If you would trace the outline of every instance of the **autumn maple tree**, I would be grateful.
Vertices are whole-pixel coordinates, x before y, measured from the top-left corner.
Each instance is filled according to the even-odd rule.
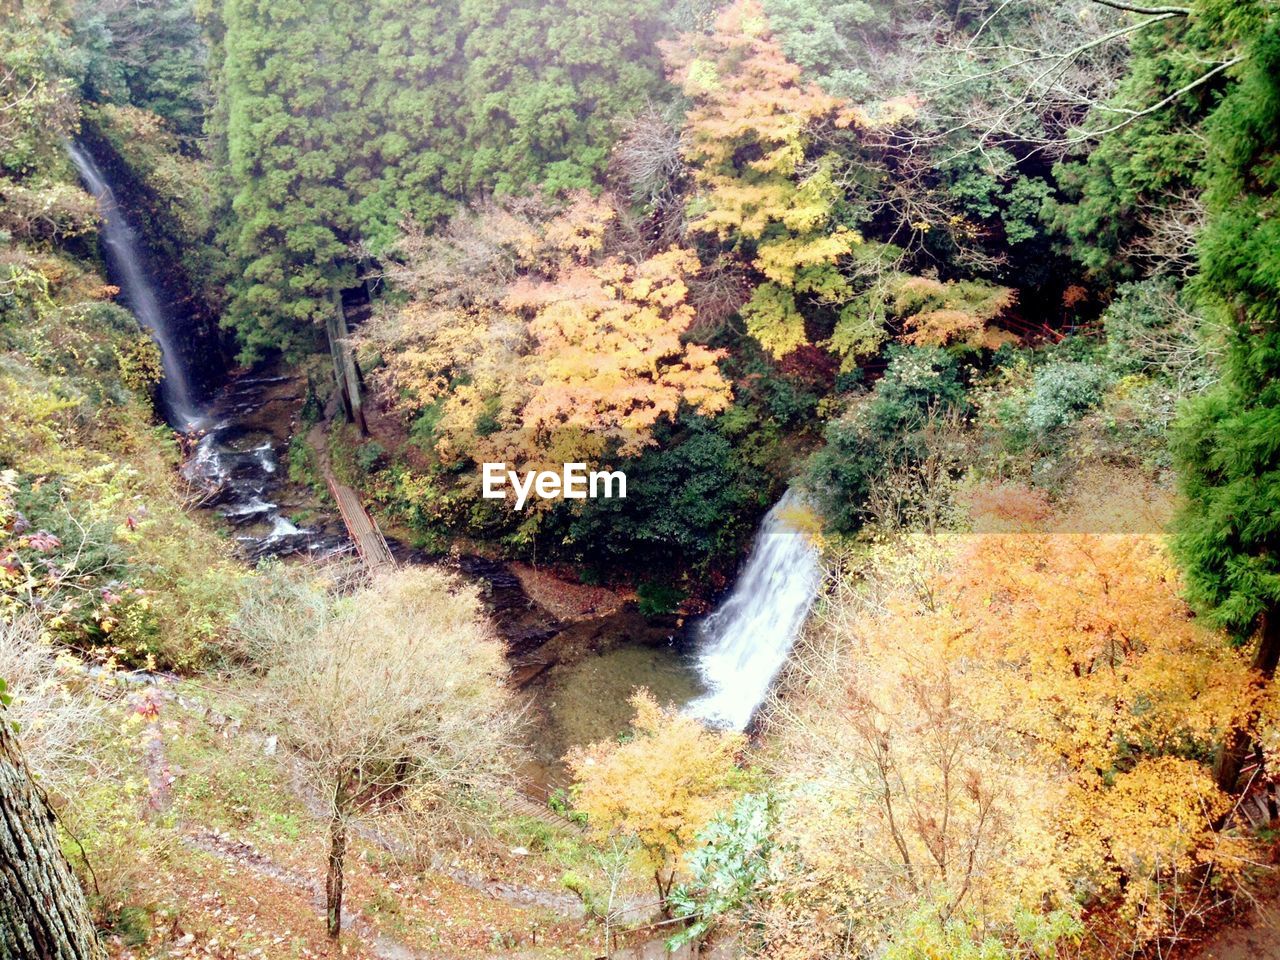
[[[567,426],[591,433],[600,445],[594,453],[601,453],[612,440],[621,454],[636,453],[650,442],[652,429],[660,418],[674,419],[681,402],[710,415],[726,408],[730,392],[715,363],[724,353],[680,340],[694,317],[683,278],[698,265],[694,253],[674,247],[632,266],[610,257],[598,265],[574,265],[549,282],[518,284],[506,298],[507,307],[528,312],[532,318],[529,328],[535,346],[525,362],[531,393],[521,412],[524,428],[545,436]]]
[[[636,840],[647,868],[651,871],[664,909],[682,857],[704,826],[733,802],[742,774],[735,761],[745,742],[740,734],[710,730],[694,717],[660,706],[648,691],[641,688],[630,700],[636,712],[630,740],[600,742],[572,751],[566,759],[575,781],[575,805],[588,815],[592,834],[602,839],[615,834]]]
[[[674,420],[682,405],[707,415],[726,409],[731,391],[717,364],[724,352],[686,341],[685,334],[695,319],[686,281],[699,267],[694,253],[674,246],[635,261],[601,255],[605,236],[618,215],[609,201],[580,194],[556,214],[539,220],[493,206],[459,216],[445,241],[419,239],[409,253],[438,259],[421,267],[406,265],[401,275],[419,297],[371,333],[371,342],[394,351],[382,376],[404,391],[407,403],[419,409],[439,403],[436,450],[442,457],[531,463],[595,460],[610,454],[633,455],[649,445],[659,420]]]

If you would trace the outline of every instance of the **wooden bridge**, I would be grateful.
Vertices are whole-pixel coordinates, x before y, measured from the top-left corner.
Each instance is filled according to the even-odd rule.
[[[338,482],[329,474],[326,478],[332,495],[338,506],[345,525],[358,554],[370,571],[374,572],[395,567],[396,561],[390,550],[386,540],[376,522],[365,509],[358,496],[351,488]]]

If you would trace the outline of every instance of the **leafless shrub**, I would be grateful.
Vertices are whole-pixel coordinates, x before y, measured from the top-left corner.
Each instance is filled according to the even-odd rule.
[[[1128,244],[1122,254],[1144,264],[1150,276],[1159,276],[1169,274],[1186,277],[1195,272],[1198,262],[1196,242],[1205,224],[1206,214],[1202,195],[1189,190],[1184,190],[1168,198],[1169,202],[1162,204],[1143,204],[1138,214],[1144,232]]]
[[[1128,303],[1122,301],[1109,308],[1106,318],[1109,350],[1117,362],[1137,368],[1172,383],[1178,397],[1201,391],[1216,382],[1218,366],[1224,349],[1222,331],[1204,317],[1185,307],[1174,281],[1166,279],[1145,282],[1137,286]]]
[[[480,614],[476,592],[439,570],[419,568],[384,575],[348,596],[332,596],[319,584],[285,574],[267,579],[263,593],[247,597],[239,626],[265,672],[260,691],[261,707],[295,757],[311,791],[326,803],[330,844],[327,885],[328,933],[336,937],[341,925],[345,855],[353,821],[372,816],[415,819],[421,833],[437,833],[458,817],[458,799],[502,790],[510,769],[507,762],[519,720],[503,681],[507,668],[503,649]]]
[[[689,301],[696,311],[696,318],[690,329],[690,334],[700,339],[707,339],[720,332],[751,296],[752,285],[742,266],[724,257],[719,257],[688,279]]]
[[[443,229],[433,231],[412,220],[404,222],[402,236],[394,249],[395,258],[389,261],[382,276],[420,299],[451,307],[488,302],[501,295],[518,274],[520,263],[518,249],[533,236],[533,226],[516,204],[483,200],[454,215]]]
[[[93,697],[76,689],[76,676],[60,668],[53,648],[42,636],[41,624],[35,614],[22,614],[9,621],[0,621],[0,678],[4,678],[13,701],[5,714],[19,726],[19,740],[28,763],[43,785],[59,793],[83,764],[83,747],[102,720],[100,705]]]
[[[630,189],[633,200],[646,204],[657,204],[673,196],[685,174],[686,166],[682,154],[682,131],[679,119],[670,107],[660,108],[651,104],[625,124],[613,156],[614,164]]]
[[[652,248],[663,248],[682,241],[687,225],[685,214],[686,164],[683,157],[683,135],[681,121],[672,108],[651,105],[627,122],[614,151],[612,160],[615,173],[633,202],[644,206],[648,212],[647,237]]]

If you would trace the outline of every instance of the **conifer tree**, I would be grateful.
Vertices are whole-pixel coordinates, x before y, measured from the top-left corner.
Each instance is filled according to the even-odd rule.
[[[1206,203],[1211,218],[1200,242],[1200,289],[1204,305],[1227,329],[1228,345],[1221,384],[1189,406],[1180,425],[1176,447],[1186,501],[1173,543],[1186,575],[1189,601],[1211,621],[1245,642],[1257,634],[1254,664],[1262,683],[1270,680],[1280,658],[1280,191],[1280,157],[1280,16],[1268,4],[1213,2],[1204,12],[1228,47],[1246,45],[1237,84],[1208,121],[1208,142],[1213,144]],[[1237,730],[1224,743],[1215,772],[1221,787],[1234,788],[1249,743],[1245,733]]]
[[[342,262],[350,227],[348,193],[341,182],[348,157],[343,148],[348,102],[354,92],[341,74],[350,57],[349,29],[340,21],[342,6],[308,0],[280,3],[263,0],[229,0],[224,11],[227,138],[235,223],[230,240],[231,251],[240,262],[243,279],[234,284],[228,319],[240,336],[243,352],[250,358],[273,346],[295,353],[311,347],[315,326],[330,308],[333,287],[353,279],[354,272]]]

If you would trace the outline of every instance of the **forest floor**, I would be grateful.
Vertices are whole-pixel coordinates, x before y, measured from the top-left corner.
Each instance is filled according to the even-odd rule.
[[[518,578],[525,592],[532,601],[563,621],[574,621],[610,615],[618,611],[626,601],[634,599],[634,592],[618,590],[602,586],[593,586],[572,581],[567,572],[545,567],[536,567],[524,562],[512,562],[507,565]]]
[[[1198,960],[1280,960],[1280,897],[1274,896],[1258,903],[1246,918],[1239,922],[1221,930],[1208,940],[1194,955]]]
[[[92,824],[76,824],[104,885],[98,896],[116,920],[110,953],[119,960],[140,960],[147,957],[204,958],[346,957],[355,960],[461,960],[486,956],[578,960],[597,954],[599,936],[595,925],[585,920],[580,902],[561,885],[561,876],[570,869],[589,872],[584,845],[576,829],[559,829],[554,819],[498,812],[487,829],[453,836],[412,859],[391,851],[368,828],[356,839],[346,861],[346,921],[342,938],[336,943],[325,937],[323,899],[326,847],[324,826],[291,781],[273,740],[253,730],[252,715],[216,690],[182,683],[136,691],[121,699],[103,765],[112,771],[87,800],[112,806],[103,811],[114,824],[98,833]]]
[[[1212,932],[1200,943],[1194,945],[1183,955],[1189,960],[1280,960],[1280,873],[1274,865],[1274,859],[1273,864],[1261,877],[1253,894],[1255,899],[1252,905],[1238,916]],[[1276,852],[1273,846],[1273,859]]]

